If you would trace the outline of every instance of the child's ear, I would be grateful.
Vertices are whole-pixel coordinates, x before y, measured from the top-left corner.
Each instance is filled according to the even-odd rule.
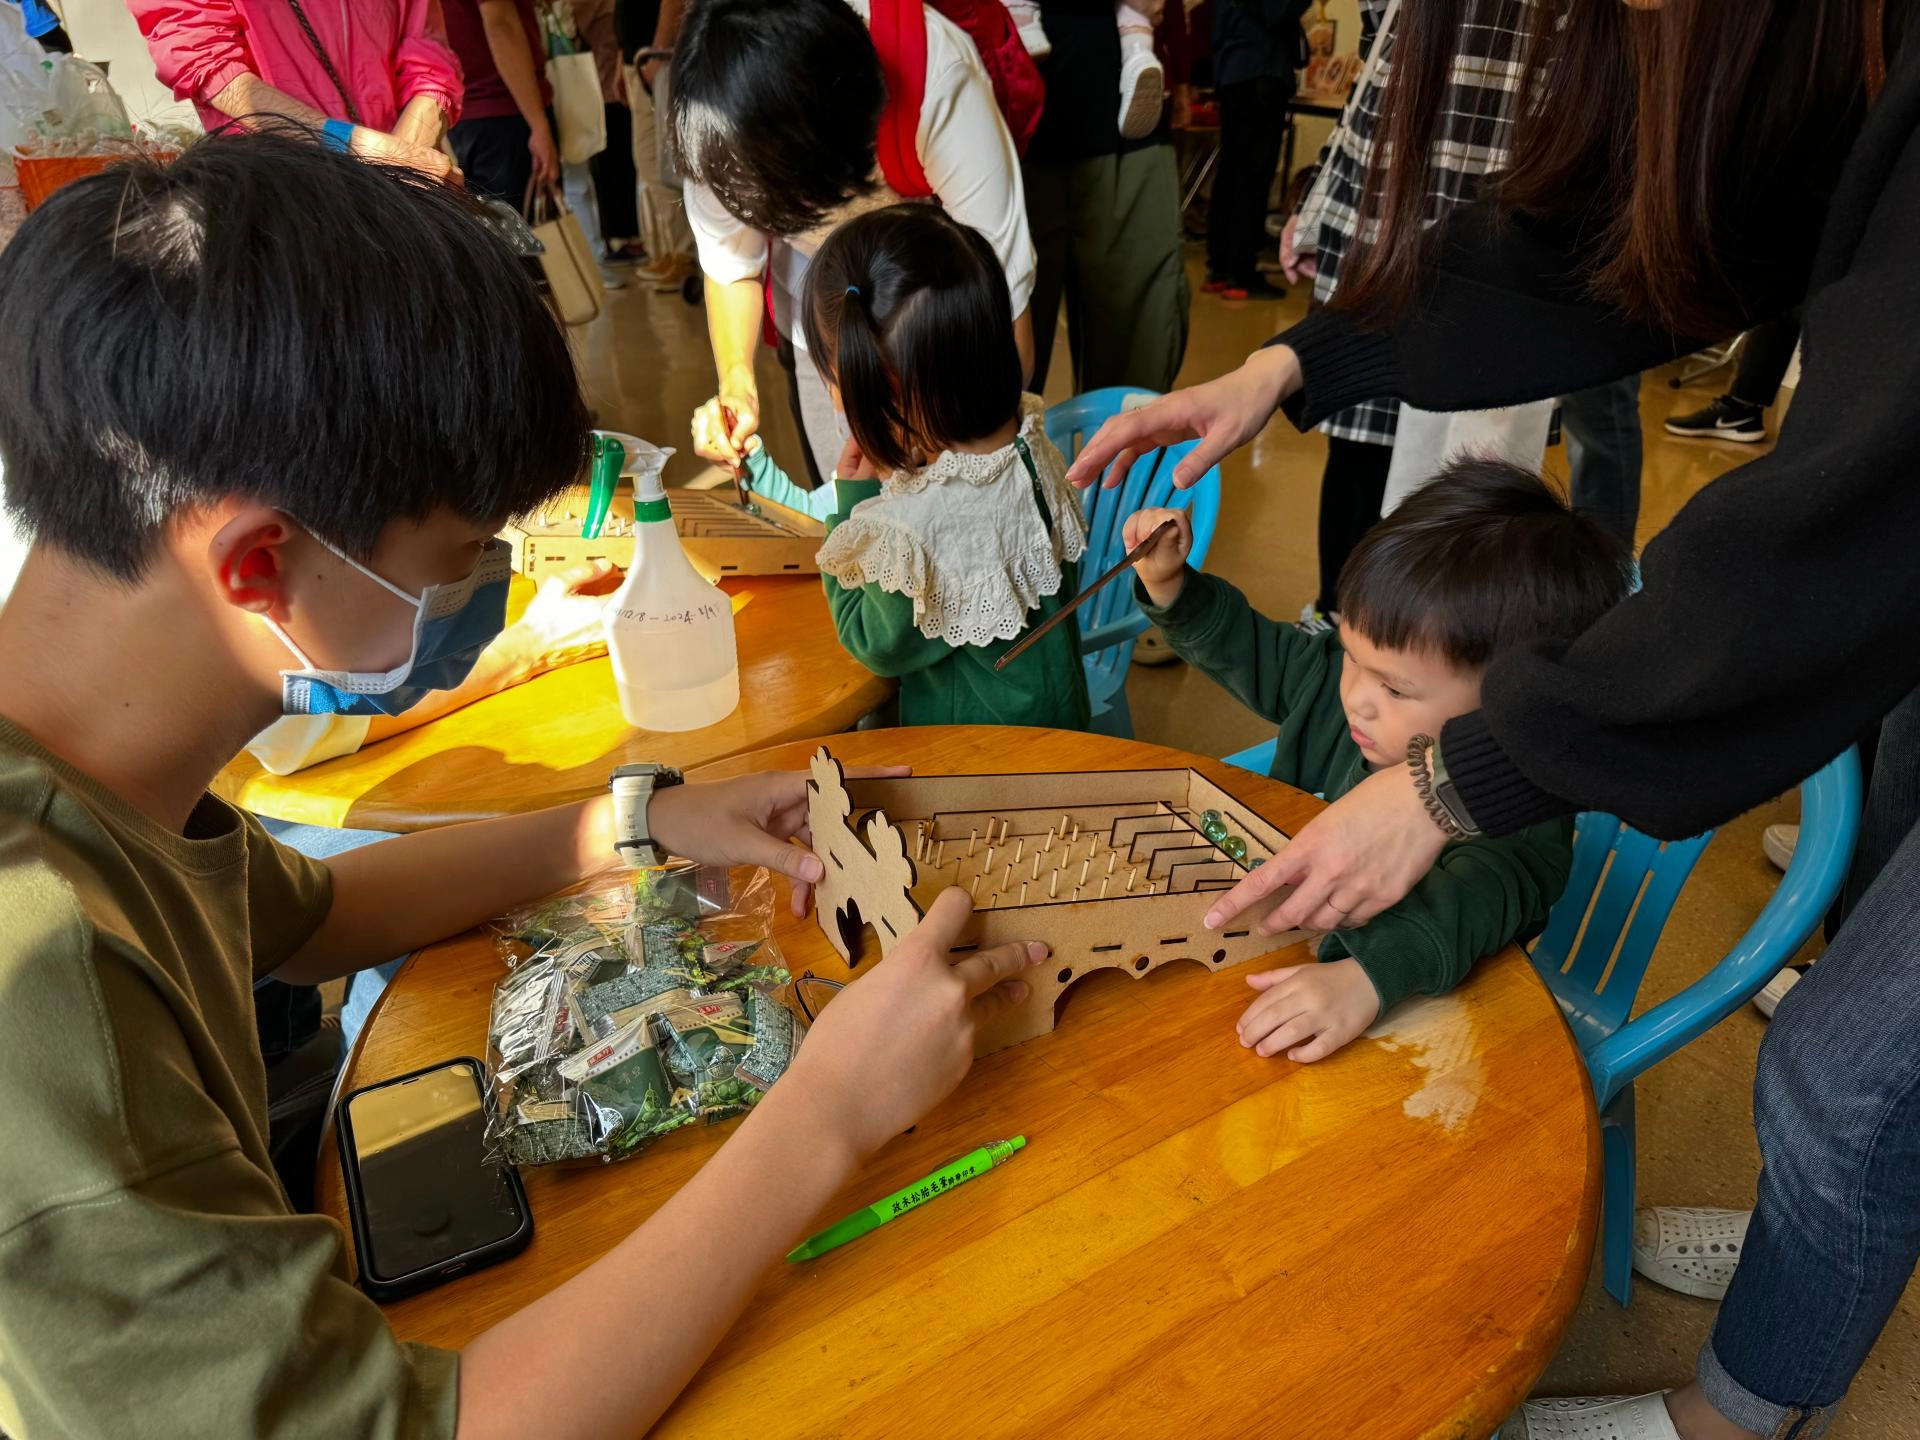
[[[268,507],[248,505],[236,509],[212,535],[208,545],[208,561],[223,599],[240,609],[272,617],[283,608],[289,540],[294,529],[281,513]]]

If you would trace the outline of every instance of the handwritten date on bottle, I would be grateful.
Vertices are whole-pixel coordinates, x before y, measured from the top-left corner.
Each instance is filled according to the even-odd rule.
[[[725,612],[722,607],[711,604],[703,604],[696,607],[660,612],[638,609],[622,609],[617,613],[621,620],[638,623],[676,624],[691,625],[701,621],[711,621],[720,618]]]

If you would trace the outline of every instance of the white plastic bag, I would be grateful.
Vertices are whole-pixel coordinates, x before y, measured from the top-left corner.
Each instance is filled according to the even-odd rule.
[[[0,3],[0,151],[9,152],[35,135],[42,115],[53,103],[51,70],[47,67],[48,53],[26,34],[23,12],[17,5]]]
[[[607,138],[604,103],[595,60],[589,52],[553,56],[547,63],[547,75],[553,91],[553,106],[558,123],[560,148],[564,163],[573,165],[583,164],[606,148]]]

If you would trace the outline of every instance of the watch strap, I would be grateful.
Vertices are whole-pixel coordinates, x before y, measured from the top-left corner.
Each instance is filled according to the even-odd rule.
[[[639,868],[659,865],[663,858],[651,834],[648,818],[649,803],[655,791],[684,783],[681,773],[672,767],[649,763],[617,767],[610,776],[616,852],[630,867]]]

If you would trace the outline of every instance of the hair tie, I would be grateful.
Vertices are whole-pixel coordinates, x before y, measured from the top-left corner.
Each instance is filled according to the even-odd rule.
[[[845,290],[845,295],[848,296],[859,298],[861,293],[858,285],[848,285]]]

